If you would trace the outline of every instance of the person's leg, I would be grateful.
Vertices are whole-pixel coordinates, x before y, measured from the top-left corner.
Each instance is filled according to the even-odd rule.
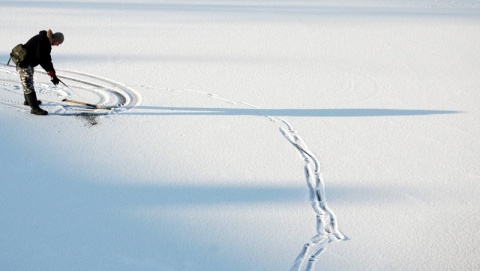
[[[24,105],[29,106],[29,103],[28,103],[26,95],[24,93],[25,102],[24,100]],[[42,104],[43,103],[39,100],[37,100],[38,105]]]
[[[39,107],[39,103],[37,99],[34,87],[33,76],[34,71],[33,67],[29,66],[25,67],[18,67],[17,65],[17,70],[19,73],[24,92],[25,97],[26,101],[31,108],[31,114],[40,115],[46,115],[49,113]]]

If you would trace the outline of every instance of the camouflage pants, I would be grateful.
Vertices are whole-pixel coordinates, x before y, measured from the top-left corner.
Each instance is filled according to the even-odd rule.
[[[20,79],[23,87],[24,93],[25,94],[27,95],[35,92],[33,79],[34,71],[33,67],[30,66],[24,67],[17,66],[17,70],[20,76]]]

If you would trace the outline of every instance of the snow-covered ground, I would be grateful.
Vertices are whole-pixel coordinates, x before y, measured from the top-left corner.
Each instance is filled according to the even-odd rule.
[[[0,180],[0,270],[411,270],[480,270],[479,196],[480,192],[480,46],[480,2],[463,0],[382,1],[378,0],[258,1],[112,1],[0,1]],[[45,117],[31,115],[24,102],[16,68],[6,65],[12,47],[47,28],[65,33],[65,42],[51,52],[60,79],[69,86],[54,87],[39,66],[35,76],[38,95],[49,115]],[[107,105],[123,104],[112,110],[90,110],[60,101],[64,98]]]

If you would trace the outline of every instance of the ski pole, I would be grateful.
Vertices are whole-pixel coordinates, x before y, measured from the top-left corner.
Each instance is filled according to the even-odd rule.
[[[58,79],[59,81],[60,82],[66,87],[70,89],[70,87],[65,84],[62,80]],[[57,78],[58,78],[58,77],[57,76]]]
[[[64,82],[57,77],[55,77],[59,80],[57,81],[60,82],[66,87],[70,89]],[[51,82],[55,84],[54,81],[54,77],[52,77]]]
[[[80,95],[79,95],[72,89],[61,80],[59,79],[58,78],[59,82],[60,82],[66,87],[74,93],[80,97],[82,96]]]

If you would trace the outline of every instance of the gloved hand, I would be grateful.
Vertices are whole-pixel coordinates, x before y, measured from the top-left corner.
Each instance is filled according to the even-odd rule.
[[[56,75],[53,76],[55,77],[52,77],[51,81],[54,85],[58,85],[60,81]]]
[[[51,80],[51,81],[54,85],[58,85],[60,81],[56,75],[54,70],[48,72],[48,73],[52,79]]]

